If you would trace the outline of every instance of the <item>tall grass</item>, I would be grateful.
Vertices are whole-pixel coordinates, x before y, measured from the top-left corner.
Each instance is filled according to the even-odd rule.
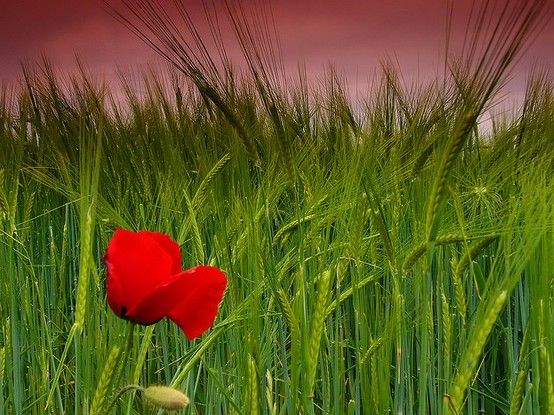
[[[146,73],[143,78],[144,96],[137,95],[129,78],[122,78],[126,99],[117,101],[102,84],[96,84],[84,72],[62,85],[49,65],[25,72],[21,89],[2,90],[0,102],[0,200],[2,229],[0,255],[0,414],[86,414],[98,411],[106,383],[173,384],[192,398],[187,413],[266,414],[477,413],[554,414],[554,190],[554,97],[548,75],[530,77],[524,107],[510,119],[494,119],[492,133],[482,134],[477,120],[502,82],[508,52],[516,52],[525,18],[510,32],[513,39],[498,56],[480,62],[474,49],[448,79],[415,89],[402,84],[394,70],[387,66],[362,109],[350,102],[336,76],[330,78],[325,90],[314,93],[303,80],[283,91],[270,71],[260,76],[264,60],[251,61],[253,77],[240,80],[229,70],[223,83],[207,77],[204,91],[189,73]],[[102,258],[109,237],[116,227],[157,230],[169,234],[182,245],[184,267],[214,263],[228,273],[229,285],[215,326],[198,340],[189,343],[176,326],[165,321],[129,333],[135,346],[120,375],[110,375],[106,360],[115,358],[128,341],[126,324],[109,312],[105,299]],[[157,413],[132,398],[119,400],[114,414]]]

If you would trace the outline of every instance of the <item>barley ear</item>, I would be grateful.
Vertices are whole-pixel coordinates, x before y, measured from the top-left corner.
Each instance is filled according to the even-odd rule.
[[[428,241],[424,241],[417,244],[410,252],[405,259],[402,267],[403,275],[407,274],[419,259],[420,257],[424,255],[427,250],[429,246]],[[436,238],[435,243],[437,245],[447,245],[453,243],[463,242],[467,239],[464,235],[458,234],[445,234]]]
[[[300,329],[298,321],[296,317],[285,292],[281,287],[276,290],[277,300],[281,308],[283,316],[287,324],[291,334],[291,341],[293,350],[298,350],[300,346]]]
[[[443,344],[442,348],[444,356],[444,364],[445,370],[449,371],[451,363],[451,344],[452,326],[452,322],[449,303],[443,291],[441,294],[441,312],[442,334],[442,338]]]
[[[313,397],[316,372],[320,346],[321,337],[323,330],[330,286],[331,274],[329,271],[324,271],[320,277],[317,292],[317,296],[312,318],[310,328],[310,336],[308,342],[308,346],[306,360],[306,392],[308,397]]]
[[[440,208],[446,193],[446,184],[454,163],[461,151],[465,142],[473,129],[478,115],[475,111],[468,109],[457,124],[458,126],[448,141],[441,158],[436,178],[435,180],[428,199],[428,204],[426,216],[426,241],[434,241],[437,229],[437,224]]]
[[[222,157],[217,162],[207,174],[200,184],[193,197],[191,203],[194,209],[199,209],[205,201],[209,186],[214,179],[220,171],[224,168],[231,158],[230,154],[228,152]]]
[[[247,401],[247,405],[248,411],[246,412],[253,415],[257,415],[260,413],[259,400],[259,394],[258,379],[256,363],[252,355],[250,353],[248,356],[248,388],[249,396],[246,397]]]
[[[504,290],[499,293],[496,299],[492,300],[485,311],[481,320],[477,322],[469,337],[470,341],[459,363],[456,375],[453,382],[449,399],[445,402],[444,413],[462,413],[465,394],[477,367],[480,358],[487,339],[508,297],[508,291]]]
[[[512,398],[510,404],[510,408],[509,415],[518,415],[523,402],[525,384],[528,374],[528,370],[529,360],[527,352],[529,337],[529,326],[527,326],[525,330],[519,353],[518,364],[518,373],[512,392]]]
[[[538,321],[539,333],[539,344],[538,353],[540,381],[539,382],[539,390],[541,405],[545,410],[545,414],[554,414],[554,384],[551,355],[549,349],[548,344],[551,340],[545,337],[545,327],[547,327],[545,315],[546,313],[544,305],[544,300],[539,300],[539,317]]]
[[[461,258],[457,262],[453,261],[452,264],[452,282],[454,287],[456,306],[458,312],[462,320],[464,325],[467,311],[467,307],[466,298],[462,276],[469,264],[479,253],[495,240],[497,239],[498,235],[493,235],[480,240],[471,245]]]
[[[89,286],[90,266],[92,262],[92,234],[93,230],[91,209],[89,209],[86,215],[86,218],[81,230],[81,242],[80,259],[79,276],[76,302],[75,325],[79,330],[83,327],[85,318],[87,301],[87,295],[89,291]]]
[[[90,415],[99,415],[103,414],[102,410],[104,406],[109,387],[112,383],[114,377],[113,375],[114,367],[116,367],[120,352],[120,347],[114,346],[111,350],[105,363],[96,388],[90,412]]]
[[[3,379],[4,377],[5,365],[5,348],[3,347],[1,348],[0,349],[0,379]]]

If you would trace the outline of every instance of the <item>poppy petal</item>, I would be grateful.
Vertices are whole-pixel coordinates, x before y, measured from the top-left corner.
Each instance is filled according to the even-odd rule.
[[[143,231],[137,233],[125,230],[117,229],[109,242],[104,260],[107,266],[107,295],[109,305],[118,316],[131,319],[127,312],[137,306],[148,293],[157,287],[173,280],[176,256],[174,250],[168,249],[169,245],[161,233],[156,235],[152,232]],[[164,317],[164,314],[156,316],[156,321]],[[149,324],[138,317],[140,323]]]
[[[176,274],[165,283],[153,289],[134,307],[127,312],[126,317],[141,324],[152,324],[158,321],[162,316],[166,316],[179,325],[189,339],[195,339],[210,327],[215,319],[227,282],[225,274],[215,267],[207,266],[199,266]]]
[[[191,340],[199,336],[211,326],[217,314],[219,305],[222,299],[227,282],[225,274],[217,268],[209,266],[198,266],[180,273],[180,281],[179,285],[186,291],[181,299],[169,313],[168,317],[178,325],[183,331],[189,340]]]
[[[155,239],[163,250],[168,254],[169,254],[172,260],[172,265],[171,274],[175,274],[181,272],[181,254],[179,245],[171,239],[168,235],[156,232],[148,231],[145,230],[137,232],[138,237],[149,237]]]
[[[106,283],[107,299],[111,308],[118,316],[143,325],[153,324],[166,316],[178,324],[189,339],[199,336],[212,325],[218,310],[227,282],[225,274],[215,267],[201,266],[184,271],[180,267],[181,257],[179,245],[163,234],[149,231],[136,232],[117,229],[109,242],[104,259],[107,269]]]
[[[106,284],[107,300],[110,307],[120,318],[123,313],[124,309],[123,301],[124,303],[124,297],[119,279],[114,277],[114,271],[105,258],[104,260],[107,266],[107,275]]]
[[[180,299],[183,295],[179,287],[180,277],[180,272],[165,280],[162,284],[153,288],[141,298],[141,300],[133,305],[127,312],[125,317],[134,322],[145,325],[149,325],[154,323],[167,316],[170,311]]]

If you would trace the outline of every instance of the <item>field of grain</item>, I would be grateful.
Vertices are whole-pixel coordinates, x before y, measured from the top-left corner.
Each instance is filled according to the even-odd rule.
[[[481,35],[493,44],[493,51],[470,48],[442,79],[425,85],[405,85],[394,66],[386,66],[364,102],[353,102],[332,72],[324,85],[312,86],[303,78],[281,83],[243,36],[252,76],[239,78],[231,71],[217,72],[177,54],[169,56],[183,67],[145,74],[139,84],[123,79],[120,98],[86,72],[62,83],[49,64],[23,72],[21,85],[0,90],[0,414],[101,414],[124,385],[170,385],[186,393],[191,401],[183,413],[198,414],[554,414],[554,95],[549,73],[536,71],[530,76],[524,101],[512,116],[494,118],[485,132],[479,123],[504,81],[513,59],[522,52],[536,17],[537,0],[515,20],[502,16],[502,37],[477,26],[472,41],[479,45]],[[200,264],[216,265],[226,273],[229,283],[213,328],[192,342],[170,321],[135,328],[115,315],[106,304],[104,255],[108,241],[116,228],[159,231],[180,243],[185,268]],[[161,414],[131,390],[116,400],[112,414]]]

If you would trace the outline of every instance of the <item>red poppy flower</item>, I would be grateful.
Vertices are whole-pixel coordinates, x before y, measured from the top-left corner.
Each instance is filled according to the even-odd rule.
[[[227,281],[224,273],[215,267],[207,266],[198,266],[181,272],[181,257],[179,246],[166,235],[160,233],[147,231],[132,232],[127,230],[117,229],[109,242],[104,260],[107,267],[107,276],[106,287],[108,304],[116,315],[142,325],[153,324],[167,316],[178,325],[189,339],[197,338],[213,324]]]

